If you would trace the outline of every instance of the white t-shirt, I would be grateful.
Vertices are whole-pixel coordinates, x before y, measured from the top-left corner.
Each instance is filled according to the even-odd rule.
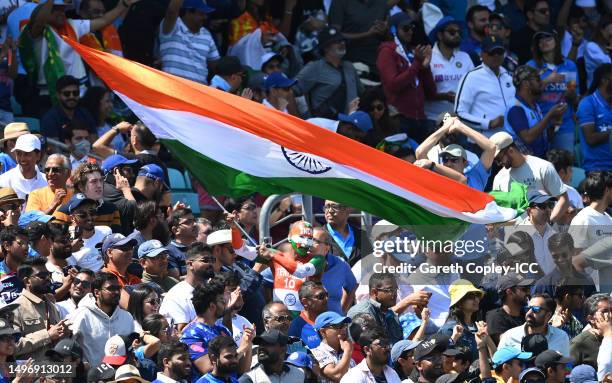
[[[568,232],[572,235],[574,242],[576,248],[587,248],[605,237],[612,236],[612,217],[605,212],[601,213],[589,206],[587,206],[578,213],[572,220]]]
[[[14,168],[1,175],[0,176],[0,187],[9,187],[13,189],[19,197],[27,201],[27,197],[33,190],[48,186],[45,175],[36,168],[36,174],[34,178],[29,179],[25,179],[21,171],[21,167],[19,165]]]
[[[533,192],[543,191],[556,198],[567,191],[565,186],[554,167],[550,162],[527,154],[526,160],[520,167],[508,169],[502,168],[494,178],[492,190],[499,191],[508,192],[512,181],[523,183],[528,186],[528,193]]]
[[[96,247],[96,245],[103,241],[106,236],[112,233],[112,230],[107,226],[95,226],[93,235],[87,239],[83,238],[83,246],[78,252],[73,252],[72,257],[68,259],[69,264],[74,264],[72,262],[82,268],[86,268],[96,272],[100,270],[104,265],[101,253]]]
[[[565,184],[566,190],[567,188],[568,198],[571,206],[575,208],[576,209],[582,209],[584,208],[584,204],[582,198],[580,194],[576,189],[569,185]]]
[[[240,346],[241,340],[243,336],[245,328],[253,328],[253,324],[244,317],[235,313],[232,319],[232,336],[237,346]],[[216,321],[216,325],[223,326],[223,318],[221,318]]]
[[[572,47],[573,39],[572,35],[566,30],[564,33],[563,39],[561,43],[561,52],[564,57],[568,57]],[[578,59],[584,56],[585,49],[588,41],[584,38],[578,47],[577,52],[577,59]]]
[[[181,281],[174,286],[168,291],[163,300],[158,312],[170,320],[167,321],[172,324],[190,323],[196,316],[195,310],[192,301],[194,287],[185,281]]]
[[[468,54],[456,49],[449,61],[446,59],[439,49],[437,43],[433,46],[430,66],[435,84],[438,93],[456,92],[462,77],[468,72],[474,68],[473,62]],[[454,102],[443,100],[429,101],[425,103],[425,113],[428,120],[436,120],[441,113],[448,112],[452,112],[454,108]]]

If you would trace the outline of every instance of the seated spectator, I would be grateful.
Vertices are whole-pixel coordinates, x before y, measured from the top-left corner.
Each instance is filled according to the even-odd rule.
[[[0,141],[2,151],[0,154],[0,164],[3,166],[0,170],[0,174],[2,174],[17,166],[16,155],[12,150],[15,146],[16,140],[19,136],[30,133],[30,131],[27,124],[22,122],[13,122],[5,125],[3,132],[3,137]]]
[[[57,301],[63,300],[69,293],[73,281],[79,271],[78,267],[73,266],[76,262],[72,255],[73,250],[68,230],[68,225],[52,223],[47,225],[48,229],[48,241],[50,245],[47,255],[47,261],[46,265],[47,269],[51,274],[51,278],[53,285],[54,296]]]
[[[581,283],[570,278],[562,280],[560,285],[556,286],[554,290],[554,297],[556,305],[556,310],[551,320],[552,325],[565,331],[571,341],[575,337],[583,331],[584,325],[574,316],[573,312],[578,312],[583,308],[584,302],[584,287],[575,283]]]
[[[293,93],[291,87],[295,85],[297,81],[295,79],[291,79],[281,72],[274,72],[269,74],[264,81],[264,88],[266,92],[266,98],[263,99],[262,104],[271,108],[299,117],[299,114]]]
[[[0,187],[8,187],[13,189],[21,199],[26,199],[33,190],[47,186],[47,182],[44,174],[39,171],[36,164],[40,161],[41,155],[41,143],[38,137],[32,134],[25,134],[18,137],[16,141],[15,146],[12,150],[16,154],[16,159],[19,165],[0,176]]]
[[[288,336],[289,327],[292,321],[292,316],[286,305],[283,302],[273,301],[265,305],[262,311],[262,318],[264,325],[264,331],[273,330],[277,330],[283,334]],[[306,351],[305,345],[300,339],[294,338],[289,338],[287,347],[287,354],[300,351]],[[257,358],[257,353],[254,351],[253,359]]]
[[[0,242],[3,259],[0,263],[0,282],[2,285],[1,295],[6,303],[11,303],[19,297],[21,292],[24,287],[18,275],[18,269],[25,261],[27,257],[27,250],[28,236],[25,230],[16,226],[9,226],[0,231]]]
[[[595,72],[593,82],[589,88],[589,94],[582,99],[579,104],[576,116],[580,127],[579,131],[584,171],[589,172],[595,170],[612,170],[612,151],[609,144],[612,122],[612,64],[602,64]]]
[[[112,233],[111,229],[106,226],[95,226],[94,222],[96,218],[96,201],[88,198],[83,193],[76,193],[67,204],[67,210],[70,215],[72,224],[70,228],[71,237],[80,241],[73,245],[77,250],[73,249],[73,256],[77,266],[89,269],[95,272],[99,271],[104,265],[104,261],[99,251],[96,246]]]
[[[68,136],[66,128],[73,120],[79,120],[83,127],[91,133],[95,134],[96,125],[91,116],[85,109],[79,106],[80,94],[80,83],[78,79],[70,75],[66,75],[57,79],[55,86],[55,95],[51,97],[57,99],[58,103],[50,108],[41,118],[41,132],[44,136],[58,140],[64,141]],[[76,59],[82,63],[80,57],[77,56]]]
[[[434,383],[444,372],[442,368],[442,354],[448,347],[448,337],[433,336],[429,339],[422,342],[414,348],[413,356],[414,354],[415,367],[422,379],[422,383]]]
[[[170,228],[172,240],[167,247],[168,255],[168,275],[178,279],[186,274],[185,255],[190,245],[195,242],[197,235],[197,229],[196,220],[191,209],[187,208],[173,210],[170,220]]]
[[[534,294],[529,303],[527,311],[525,315],[525,325],[518,326],[507,331],[501,335],[498,350],[507,347],[520,349],[523,338],[532,334],[541,334],[545,335],[550,349],[558,351],[564,355],[569,356],[569,338],[565,332],[549,324],[550,320],[554,314],[556,305],[553,299],[547,294]]]
[[[557,122],[568,110],[567,104],[562,102],[550,106],[544,115],[537,102],[542,95],[542,86],[538,70],[528,65],[524,65],[517,68],[513,76],[513,83],[516,90],[515,100],[508,109],[505,116],[505,130],[512,135],[515,143],[521,148],[522,152],[532,154],[537,157],[544,158],[549,148],[549,143],[555,135],[554,126]]]
[[[29,246],[28,253],[28,257],[42,256],[47,257],[49,256],[52,244],[51,233],[46,222],[32,221],[23,227],[28,233]],[[26,217],[31,214],[26,213]]]
[[[495,371],[491,373],[495,381],[508,383],[518,378],[522,368],[521,363],[532,358],[533,354],[529,352],[521,352],[520,348],[510,347],[501,347],[501,345],[492,357],[492,367]]]
[[[499,278],[496,288],[501,302],[501,307],[488,311],[486,315],[486,322],[489,335],[496,344],[499,343],[499,338],[501,334],[514,327],[522,325],[525,319],[523,308],[527,305],[530,292],[530,286],[534,284],[534,279],[528,279],[517,273],[509,273]]]
[[[492,13],[489,17],[489,34],[496,37],[502,41],[506,51],[504,61],[502,65],[510,74],[513,74],[516,69],[519,65],[518,57],[516,53],[512,52],[509,47],[510,45],[512,29],[511,30],[510,20],[506,15],[506,13]]]
[[[544,372],[546,376],[546,383],[563,383],[566,378],[566,364],[575,362],[571,358],[563,356],[559,351],[552,349],[543,352],[535,358],[535,366]]]
[[[310,349],[317,347],[320,343],[320,338],[314,327],[315,321],[318,315],[328,310],[327,300],[328,294],[321,282],[307,281],[300,287],[299,294],[300,301],[304,308],[296,318],[292,321],[289,331],[290,336],[300,337],[306,346]]]
[[[567,190],[570,206],[567,211],[567,218],[570,222],[577,212],[584,208],[582,197],[578,191],[569,184],[572,182],[574,159],[572,153],[569,151],[561,149],[552,149],[547,154],[547,160],[552,163],[561,179],[565,185]]]
[[[207,85],[209,67],[214,68],[216,62],[220,57],[215,41],[212,35],[204,26],[207,14],[213,12],[214,8],[207,5],[205,1],[189,0],[172,0],[169,4],[162,22],[159,36],[160,44],[160,55],[163,71]]]
[[[59,208],[67,203],[72,197],[73,193],[72,189],[67,187],[67,181],[70,176],[71,167],[69,159],[65,156],[61,154],[52,154],[47,159],[44,169],[48,185],[34,190],[30,194],[26,206],[26,211],[35,210],[39,210],[46,214],[52,215],[57,219],[61,221],[68,222],[69,218],[66,214],[59,211]]]
[[[90,132],[80,119],[75,118],[70,122],[65,125],[63,133],[63,141],[68,146],[68,150],[70,154],[71,169],[76,169],[80,164],[87,163],[91,163],[96,161],[94,158],[89,156],[91,151]]]
[[[229,93],[236,93],[240,87],[245,73],[245,69],[241,63],[239,58],[235,56],[223,56],[218,61],[216,65],[215,75],[211,80],[210,86]]]
[[[134,347],[134,341],[138,339],[139,334],[135,332],[127,335],[115,335],[110,337],[106,342],[104,348],[104,358],[102,359],[102,363],[106,363],[116,368],[126,364],[135,364]]]
[[[112,203],[118,208],[120,214],[121,226],[121,233],[128,236],[133,230],[134,213],[137,203],[147,200],[147,197],[142,194],[139,189],[136,189],[134,184],[136,178],[134,166],[139,160],[133,159],[129,159],[117,153],[106,158],[102,163],[101,167],[104,173],[103,198],[105,202]],[[141,189],[144,183],[140,183]]]
[[[158,364],[161,371],[157,373],[157,379],[151,383],[163,383],[167,382],[171,379],[174,381],[181,381],[189,379],[191,375],[191,364],[189,358],[188,346],[186,344],[176,341],[171,341],[167,343],[163,343],[158,354]]]
[[[68,298],[57,303],[56,305],[59,311],[61,319],[64,319],[79,308],[79,303],[85,302],[84,298],[92,293],[92,284],[95,277],[93,272],[88,269],[80,269],[71,282],[70,289]]]
[[[102,254],[105,265],[102,271],[116,275],[122,288],[126,286],[139,284],[141,281],[139,277],[133,275],[128,272],[128,267],[132,261],[132,251],[136,243],[136,240],[128,238],[118,233],[114,233],[105,237],[104,241],[102,242],[101,249]]]
[[[17,76],[18,62],[16,58],[17,54],[17,40],[14,42],[12,38],[5,38],[0,51],[0,79],[3,81],[0,81],[0,124],[5,125],[13,122],[14,120],[11,102],[11,97],[13,93],[14,80]]]
[[[419,342],[408,340],[402,340],[393,344],[391,351],[391,361],[392,365],[402,382],[412,382],[409,378],[414,370],[415,366],[414,355],[414,350],[419,344]]]
[[[530,43],[535,33],[550,27],[550,21],[551,10],[547,0],[530,0],[525,2],[523,9],[526,20],[526,25],[521,28],[513,29],[510,45],[511,51],[515,52],[518,56],[519,62],[521,65],[526,63],[532,56],[532,52]]]
[[[392,344],[386,336],[384,329],[377,327],[378,328],[369,329],[362,333],[359,340],[366,358],[359,364],[351,369],[342,377],[341,382],[367,382],[372,380],[381,379],[389,383],[393,382],[400,383],[400,378],[393,368],[387,365],[390,355]]]
[[[596,317],[610,311],[612,298],[608,295],[599,293],[592,295],[585,300],[584,305],[584,312],[585,318],[589,325],[587,328],[571,340],[570,345],[570,354],[576,365],[583,364],[587,364],[593,366],[597,366],[597,356],[602,343],[602,331],[598,327],[598,323]]]
[[[22,207],[24,203],[24,199],[18,197],[16,193],[12,188],[7,187],[5,188],[0,188],[0,211],[2,214],[0,223],[0,227],[5,227],[14,226],[18,225],[19,220],[21,216]]]
[[[252,342],[258,346],[257,353],[259,364],[253,367],[252,369],[241,376],[238,381],[240,383],[253,383],[258,382],[263,379],[267,381],[279,381],[304,382],[305,376],[304,372],[300,369],[284,361],[287,354],[288,337],[284,334],[277,330],[266,330],[260,335],[255,337]]]
[[[140,265],[143,269],[142,278],[142,282],[147,283],[155,283],[165,292],[167,292],[179,282],[179,280],[168,275],[168,255],[167,248],[163,247],[158,248],[153,245],[159,243],[161,246],[161,242],[154,240],[153,240],[142,243],[138,248],[138,257]],[[158,250],[163,249],[161,252]]]
[[[104,346],[110,334],[123,335],[128,335],[134,332],[134,321],[132,315],[119,307],[120,293],[122,289],[116,276],[110,273],[100,272],[95,275],[93,283],[93,295],[95,300],[89,300],[83,304],[75,311],[66,318],[72,322],[72,330],[75,338],[83,348],[85,361],[95,366],[101,362],[104,356]]]
[[[350,317],[345,317],[331,311],[327,311],[317,316],[314,327],[318,331],[321,338],[321,342],[319,346],[311,350],[313,356],[319,365],[322,381],[327,382],[338,382],[348,371],[348,370],[356,365],[351,357],[353,349],[352,343],[349,338],[347,329],[348,325],[351,321]]]
[[[472,59],[474,65],[480,64],[480,56],[481,54],[483,41],[487,34],[486,30],[489,25],[491,10],[485,6],[478,4],[470,7],[467,11],[465,18],[466,23],[468,28],[468,32],[466,37],[462,39],[460,47],[461,51],[466,52]]]

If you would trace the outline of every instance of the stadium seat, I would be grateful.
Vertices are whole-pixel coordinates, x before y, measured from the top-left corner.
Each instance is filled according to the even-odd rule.
[[[14,116],[18,116],[22,115],[22,108],[20,104],[16,101],[15,97],[11,97],[10,99],[12,112],[13,112]]]
[[[192,190],[193,190],[193,188],[191,180],[191,176],[188,170],[185,170],[184,175],[186,186],[187,189]]]
[[[191,192],[176,192],[173,190],[171,194],[172,196],[172,203],[173,205],[178,202],[182,202],[188,207],[190,208],[195,216],[199,216],[200,212],[199,201],[198,194]]]
[[[168,168],[168,174],[170,185],[169,185],[171,189],[185,190],[187,187],[184,176],[183,175],[179,170],[172,168]]]
[[[573,167],[573,172],[572,176],[571,185],[572,187],[577,188],[581,181],[586,177],[584,169],[577,167]]]
[[[28,117],[16,117],[14,118],[15,122],[23,122],[28,124],[28,127],[31,133],[40,133],[41,129],[40,128],[40,120],[36,118]]]

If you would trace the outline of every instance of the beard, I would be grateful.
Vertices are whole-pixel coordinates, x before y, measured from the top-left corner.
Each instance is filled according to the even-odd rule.
[[[188,370],[184,367],[178,364],[173,363],[170,369],[173,376],[176,380],[182,380],[188,378],[190,374]]]
[[[433,382],[438,378],[444,374],[444,372],[441,367],[442,366],[432,366],[429,368],[425,369],[422,371],[423,377],[427,379],[429,382]]]
[[[238,363],[232,363],[224,364],[218,363],[217,366],[217,372],[222,375],[227,375],[238,372]]]
[[[271,352],[260,347],[259,351],[258,352],[258,361],[264,365],[272,365],[276,363],[280,360],[280,354],[276,352]]]
[[[33,294],[37,295],[41,295],[48,294],[52,292],[52,285],[50,282],[48,283],[37,285],[32,285],[31,290]]]
[[[63,247],[59,248],[53,248],[52,251],[53,257],[55,258],[64,260],[68,258],[72,255],[71,251]]]
[[[209,279],[213,278],[215,275],[213,268],[211,267],[212,268],[200,269],[196,271],[195,272],[196,277],[202,281],[206,281]]]
[[[454,49],[459,47],[461,43],[461,40],[455,40],[455,41],[448,39],[450,40],[444,40],[443,43],[448,47]]]

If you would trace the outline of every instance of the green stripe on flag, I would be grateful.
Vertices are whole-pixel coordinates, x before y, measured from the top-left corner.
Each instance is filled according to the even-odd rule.
[[[415,227],[410,230],[427,237],[454,237],[464,230],[469,224],[458,219],[442,217],[426,210],[412,202],[359,180],[353,179],[313,177],[268,178],[253,176],[224,165],[207,157],[176,140],[162,140],[163,143],[173,154],[195,177],[211,195],[220,195],[239,197],[257,192],[263,195],[282,194],[297,192],[335,201],[367,212],[401,226],[422,226],[420,230]]]

